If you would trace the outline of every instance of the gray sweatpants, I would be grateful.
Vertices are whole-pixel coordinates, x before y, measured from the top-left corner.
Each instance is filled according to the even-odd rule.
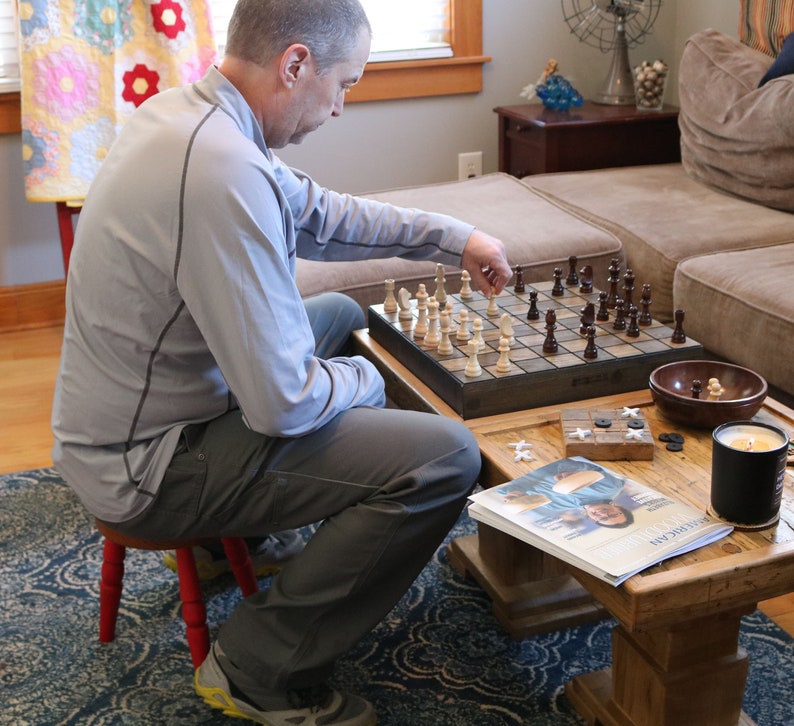
[[[187,429],[153,505],[124,528],[143,536],[161,536],[164,531],[182,536],[255,536],[322,522],[302,553],[287,564],[272,582],[271,587],[240,602],[220,631],[219,642],[227,657],[221,663],[231,681],[250,698],[263,707],[283,708],[285,691],[327,681],[335,661],[388,613],[420,572],[456,520],[480,472],[480,454],[475,440],[464,424],[433,414],[365,407],[345,411],[316,433],[292,439],[270,438],[247,429],[238,410]],[[351,331],[366,325],[356,302],[332,293],[305,301],[321,358],[336,355],[344,348]]]

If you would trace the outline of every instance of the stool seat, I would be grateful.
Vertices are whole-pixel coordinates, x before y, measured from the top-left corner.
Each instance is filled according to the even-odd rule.
[[[117,531],[106,523],[95,519],[97,529],[105,538],[100,587],[100,617],[99,638],[101,642],[111,642],[115,637],[115,630],[122,589],[125,555],[128,548],[155,551],[175,550],[182,612],[186,627],[187,638],[194,669],[201,665],[210,650],[209,633],[200,582],[192,548],[207,543],[209,539],[175,540],[149,540],[132,537]],[[258,584],[245,540],[241,538],[221,538],[226,556],[244,597],[258,591]]]

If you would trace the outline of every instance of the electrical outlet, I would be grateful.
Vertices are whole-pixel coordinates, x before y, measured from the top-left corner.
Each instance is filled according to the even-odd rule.
[[[483,172],[482,161],[482,151],[461,153],[458,156],[458,179],[461,180],[481,176]]]

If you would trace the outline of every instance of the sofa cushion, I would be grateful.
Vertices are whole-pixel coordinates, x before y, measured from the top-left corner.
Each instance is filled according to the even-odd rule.
[[[773,57],[778,55],[782,46],[784,38],[794,31],[794,6],[790,0],[741,0],[739,32],[739,37],[741,41],[750,47]]]
[[[554,267],[564,263],[566,274],[568,256],[576,255],[580,266],[592,264],[595,276],[605,276],[612,257],[623,255],[621,245],[612,233],[560,208],[510,175],[495,173],[467,180],[383,191],[364,196],[399,205],[452,215],[502,240],[505,244],[510,265],[523,265],[526,283],[552,279]],[[404,286],[413,294],[419,282],[431,283],[435,276],[435,263],[393,259],[346,262],[324,262],[297,260],[297,284],[303,297],[334,289],[346,293],[364,306],[384,302],[384,279],[395,279],[397,288]],[[447,269],[448,290],[455,292],[460,270]]]
[[[769,383],[794,396],[791,359],[784,351],[794,338],[794,299],[790,287],[794,274],[794,243],[758,249],[699,256],[684,261],[677,269],[674,282],[674,303],[686,311],[686,332],[715,354],[754,370],[766,378]]]
[[[740,200],[692,180],[678,163],[530,176],[523,181],[555,203],[571,210],[579,216],[614,234],[622,241],[627,257],[626,262],[635,272],[637,286],[647,282],[652,285],[653,315],[663,321],[671,321],[674,307],[672,294],[673,276],[678,263],[689,257],[720,251],[745,249],[794,242],[794,215]]]
[[[692,178],[726,192],[779,209],[794,211],[794,75],[782,76],[758,88],[759,82],[772,63],[771,58],[717,31],[707,30],[696,34],[687,41],[682,55],[679,72],[681,152],[683,166]]]
[[[764,85],[771,80],[785,75],[794,74],[794,32],[785,39],[780,53],[775,59],[764,75],[759,83],[759,87]]]

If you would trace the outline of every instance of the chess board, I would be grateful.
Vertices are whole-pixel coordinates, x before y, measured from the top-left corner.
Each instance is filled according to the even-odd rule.
[[[588,341],[580,332],[582,310],[589,302],[598,307],[598,289],[582,294],[577,286],[566,286],[562,296],[552,296],[553,281],[525,285],[525,291],[517,293],[511,288],[505,289],[496,299],[498,310],[496,315],[488,316],[489,299],[476,292],[470,299],[462,300],[459,293],[446,294],[453,304],[453,320],[457,321],[459,310],[466,308],[470,321],[477,317],[483,320],[482,338],[487,348],[477,356],[483,373],[477,378],[467,377],[464,372],[469,359],[466,343],[458,342],[454,331],[450,336],[453,352],[444,356],[414,337],[413,332],[418,315],[416,298],[411,300],[411,320],[400,320],[398,312],[384,312],[384,304],[370,306],[368,310],[369,335],[434,391],[465,420],[517,410],[574,401],[646,388],[650,373],[659,366],[674,361],[703,358],[703,347],[689,337],[682,343],[672,343],[673,329],[655,320],[641,327],[637,338],[613,329],[614,310],[606,322],[595,321],[597,357],[589,360],[583,356]],[[499,372],[496,367],[499,357],[500,319],[503,313],[510,313],[515,343],[510,352],[511,367],[508,372]],[[559,347],[555,353],[543,353],[543,345],[547,336],[545,313],[550,307],[556,311],[556,328],[553,333]],[[537,291],[538,320],[527,320],[531,291]]]

